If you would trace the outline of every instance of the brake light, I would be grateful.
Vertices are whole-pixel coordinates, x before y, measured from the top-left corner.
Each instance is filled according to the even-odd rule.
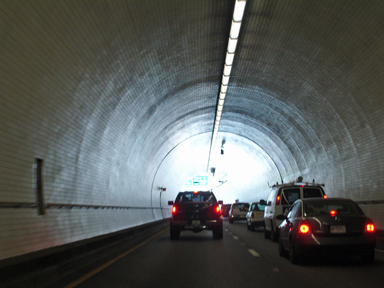
[[[323,194],[323,198],[326,199],[327,199],[327,195]]]
[[[195,194],[196,194],[199,192],[197,191],[192,192]]]
[[[299,233],[304,234],[308,234],[310,229],[308,225],[306,224],[301,224],[299,227]]]
[[[365,228],[366,232],[371,232],[369,233],[375,232],[375,226],[372,221],[371,219],[368,219],[367,223]]]
[[[177,210],[176,207],[177,206],[173,206],[172,210],[172,214],[175,214]]]
[[[276,205],[280,205],[280,201],[281,197],[279,194],[276,199]]]
[[[331,210],[330,213],[331,216],[333,217],[337,215],[337,211],[335,210]]]
[[[216,213],[220,213],[220,207],[218,206],[216,206],[215,211]]]
[[[374,224],[370,223],[372,224],[367,224],[366,227],[366,231],[369,232],[374,232],[375,231],[375,227]]]
[[[254,218],[254,213],[253,214],[252,212],[251,217]]]

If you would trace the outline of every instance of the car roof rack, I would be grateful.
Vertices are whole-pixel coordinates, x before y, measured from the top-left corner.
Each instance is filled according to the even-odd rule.
[[[303,182],[303,177],[299,176],[298,178],[291,181],[287,183],[283,183],[279,184],[277,181],[275,185],[269,186],[272,188],[276,187],[293,186],[304,186],[320,186],[324,187],[326,185],[323,183],[316,183],[314,178],[312,182]]]

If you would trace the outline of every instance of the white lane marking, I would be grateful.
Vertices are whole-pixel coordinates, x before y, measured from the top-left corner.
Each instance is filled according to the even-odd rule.
[[[248,249],[249,252],[255,257],[260,257],[260,256],[256,251],[252,249]]]
[[[239,237],[235,236],[232,237],[236,240],[239,240]]]

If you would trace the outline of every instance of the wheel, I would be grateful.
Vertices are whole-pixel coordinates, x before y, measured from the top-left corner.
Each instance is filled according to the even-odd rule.
[[[376,249],[372,248],[370,250],[360,256],[360,261],[365,264],[368,264],[373,262],[375,257],[375,250]]]
[[[290,249],[289,254],[291,263],[294,264],[299,264],[300,262],[300,257],[296,251],[294,246],[294,242],[293,239],[291,239],[290,244]]]
[[[264,228],[264,238],[266,239],[270,238],[271,234],[271,232],[266,230],[265,226]]]
[[[250,230],[251,230],[251,226],[247,221],[247,229]]]
[[[251,224],[250,227],[251,231],[255,231],[255,226]]]
[[[287,256],[288,253],[287,252],[283,246],[282,244],[282,240],[280,236],[279,238],[278,247],[279,255],[280,257],[284,257]]]
[[[278,240],[278,232],[274,230],[273,224],[271,222],[271,239],[273,242],[277,242]]]
[[[219,239],[223,239],[223,227],[221,226],[218,228],[216,228],[212,230],[213,234],[213,238],[217,240]]]
[[[170,238],[171,240],[175,240],[179,238],[180,236],[180,232],[182,232],[178,229],[173,227],[172,223],[170,226]]]

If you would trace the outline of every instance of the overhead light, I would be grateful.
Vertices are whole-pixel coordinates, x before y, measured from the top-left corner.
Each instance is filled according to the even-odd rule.
[[[222,84],[224,85],[228,85],[229,81],[229,78],[231,77],[223,75],[222,80]]]
[[[236,54],[233,53],[227,53],[226,55],[225,64],[228,65],[232,65],[234,59],[234,55]]]
[[[233,21],[232,22],[230,33],[230,38],[235,39],[237,39],[239,36],[241,26],[241,22],[237,22]]]
[[[219,99],[220,100],[224,100],[226,96],[226,93],[224,93],[220,92]]]
[[[222,83],[220,92],[222,93],[226,93],[227,91],[228,86],[227,85],[223,85]]]
[[[224,67],[223,74],[227,76],[229,76],[230,75],[232,66],[226,65],[224,65]]]
[[[222,99],[219,98],[218,102],[218,106],[223,106],[224,105],[224,101],[226,100]]]
[[[242,0],[237,0],[235,3],[234,12],[233,17],[234,21],[242,21],[244,10],[245,10],[246,0],[240,1]]]
[[[228,53],[234,53],[236,49],[237,43],[238,40],[236,39],[229,38],[227,50]]]

